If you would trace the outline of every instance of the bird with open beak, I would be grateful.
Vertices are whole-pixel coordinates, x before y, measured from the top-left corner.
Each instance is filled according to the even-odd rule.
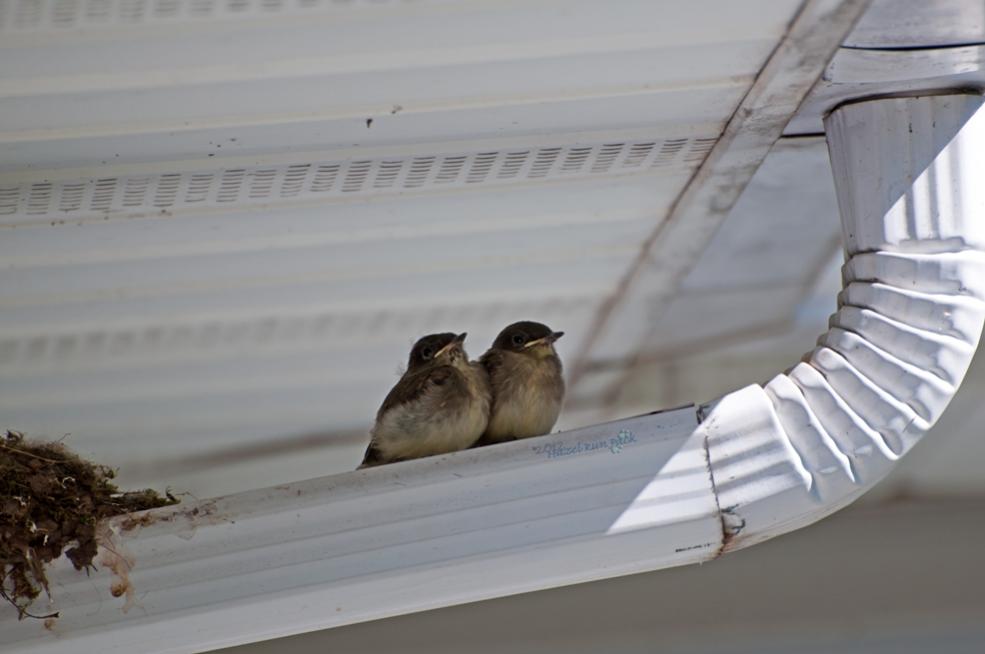
[[[470,362],[463,346],[466,334],[442,333],[421,337],[411,350],[406,371],[384,400],[377,414],[370,441],[360,468],[456,451],[470,447],[483,433],[487,425],[490,411],[491,397],[487,374],[479,364]]]
[[[478,445],[484,445],[549,433],[560,413],[565,390],[561,362],[553,345],[564,333],[553,331],[544,324],[528,321],[522,321],[510,325],[501,331],[490,349],[479,359],[489,376],[493,398],[489,423]]]

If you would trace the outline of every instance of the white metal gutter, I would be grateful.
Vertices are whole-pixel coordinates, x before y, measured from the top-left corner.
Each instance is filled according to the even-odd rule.
[[[985,168],[985,113],[976,94],[878,99],[840,107],[826,121],[846,244],[845,287],[830,329],[804,361],[762,387],[753,385],[724,396],[699,418],[693,407],[652,414],[556,435],[318,479],[149,512],[142,519],[116,519],[106,534],[97,572],[87,579],[62,560],[52,574],[53,607],[62,617],[46,626],[37,621],[16,621],[8,611],[0,622],[0,640],[6,652],[195,652],[487,598],[714,559],[722,553],[807,525],[849,503],[879,480],[940,416],[965,374],[985,321],[985,190],[978,182]]]

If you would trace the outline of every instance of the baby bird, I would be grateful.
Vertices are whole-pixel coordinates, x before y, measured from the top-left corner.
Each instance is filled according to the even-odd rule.
[[[477,363],[470,363],[463,346],[466,334],[441,333],[421,337],[411,350],[406,371],[384,400],[377,414],[370,441],[360,468],[445,453],[468,448],[481,436],[487,425],[490,411],[491,395],[486,373]]]
[[[562,365],[553,344],[564,332],[554,332],[542,323],[522,321],[507,326],[498,336],[491,347],[479,360],[488,373],[493,397],[489,423],[478,445],[483,445],[546,434],[551,430],[560,412],[565,389],[562,373]]]

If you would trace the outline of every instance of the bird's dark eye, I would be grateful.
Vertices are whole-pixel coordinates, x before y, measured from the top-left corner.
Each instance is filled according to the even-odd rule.
[[[426,360],[429,359],[433,356],[433,350],[429,347],[424,347],[421,351],[421,357]]]
[[[517,346],[522,345],[525,341],[525,337],[520,334],[515,334],[512,338],[512,343]]]

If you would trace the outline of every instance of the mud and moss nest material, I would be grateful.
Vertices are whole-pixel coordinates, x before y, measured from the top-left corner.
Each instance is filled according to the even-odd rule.
[[[76,569],[88,571],[97,552],[97,532],[101,521],[113,516],[178,503],[169,492],[163,496],[152,490],[123,492],[111,481],[116,473],[110,468],[84,460],[58,442],[31,442],[20,433],[7,430],[6,437],[0,437],[0,596],[15,607],[19,617],[52,618],[58,615],[34,615],[27,610],[41,592],[49,592],[45,567],[64,552]]]

